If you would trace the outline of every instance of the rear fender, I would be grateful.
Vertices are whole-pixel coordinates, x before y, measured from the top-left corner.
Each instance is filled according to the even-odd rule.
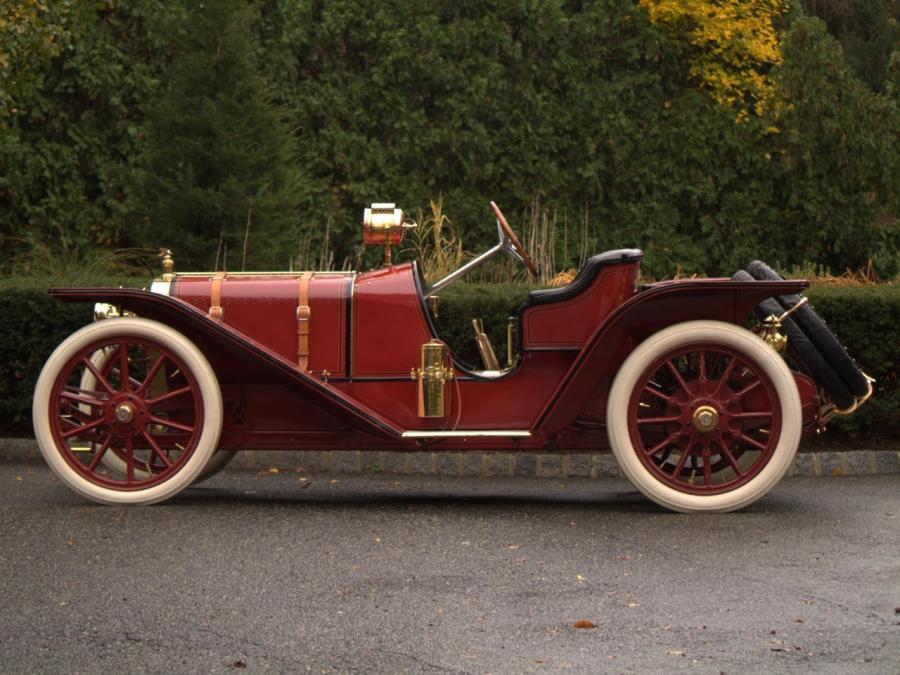
[[[614,311],[595,330],[557,388],[535,425],[536,430],[549,434],[557,433],[573,422],[584,411],[594,418],[605,418],[607,396],[615,376],[628,354],[647,337],[669,326],[686,321],[701,320],[716,320],[743,326],[756,305],[766,298],[787,293],[797,293],[808,287],[808,282],[800,280],[738,282],[727,278],[663,282],[653,285],[633,296]]]
[[[376,413],[323,382],[300,371],[293,363],[224,323],[210,320],[205,313],[192,306],[171,297],[143,290],[107,288],[52,288],[50,292],[51,297],[67,302],[105,302],[132,312],[141,317],[158,321],[177,330],[199,347],[209,360],[221,382],[233,379],[233,373],[240,372],[244,378],[252,378],[254,382],[285,386],[300,394],[306,401],[347,424],[356,431],[380,437],[399,438],[403,430]]]

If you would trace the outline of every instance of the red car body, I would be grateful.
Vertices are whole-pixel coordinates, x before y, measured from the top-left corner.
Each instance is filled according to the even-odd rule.
[[[326,272],[313,276],[310,286],[310,371],[301,373],[296,364],[296,311],[299,274],[237,274],[226,276],[221,286],[223,321],[209,320],[212,274],[176,275],[169,295],[129,289],[93,288],[51,288],[50,295],[64,301],[109,303],[173,327],[202,347],[221,385],[226,411],[220,446],[225,449],[313,449],[368,448],[414,450],[444,445],[454,449],[585,449],[609,447],[605,431],[578,426],[579,420],[602,421],[610,384],[626,356],[646,337],[672,324],[708,318],[744,326],[758,302],[774,295],[799,292],[808,286],[806,281],[737,282],[726,279],[669,281],[636,288],[641,253],[629,251],[597,264],[596,275],[576,292],[538,290],[520,310],[520,362],[512,371],[498,378],[484,378],[454,366],[461,408],[459,419],[422,419],[416,416],[416,385],[409,373],[418,364],[421,345],[437,336],[427,305],[422,298],[423,280],[414,262],[359,274]],[[805,433],[814,432],[819,404],[815,387],[805,375],[795,374],[803,396]],[[484,431],[527,431],[529,436],[483,436]],[[431,432],[435,435],[411,436],[408,432]]]
[[[50,358],[35,390],[35,436],[49,464],[72,488],[89,498],[111,503],[150,503],[163,500],[225,463],[234,451],[255,449],[520,450],[566,451],[611,447],[628,477],[651,499],[678,511],[725,511],[743,507],[769,491],[788,468],[801,437],[823,426],[826,397],[820,382],[789,367],[770,345],[784,346],[776,320],[766,321],[768,343],[744,328],[758,305],[766,299],[800,293],[808,282],[797,280],[690,279],[638,285],[641,251],[626,248],[592,257],[572,282],[560,288],[532,291],[519,309],[515,364],[505,369],[466,369],[440,341],[428,297],[448,279],[427,288],[417,263],[390,264],[370,272],[165,274],[148,290],[105,288],[54,288],[49,293],[62,301],[108,303],[115,317],[75,332]],[[501,243],[490,254],[505,249],[530,262],[496,207]],[[445,356],[426,365],[428,348]]]

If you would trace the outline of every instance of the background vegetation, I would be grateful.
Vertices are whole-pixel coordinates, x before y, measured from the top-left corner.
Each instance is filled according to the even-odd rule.
[[[517,226],[538,204],[575,231],[584,226],[584,249],[642,246],[649,273],[667,277],[679,266],[690,273],[729,274],[755,256],[788,265],[810,262],[838,271],[874,260],[878,275],[889,279],[900,272],[900,226],[897,221],[900,168],[900,63],[896,4],[883,0],[691,0],[506,1],[336,0],[224,0],[210,4],[179,0],[36,0],[5,4],[0,16],[0,262],[7,271],[33,270],[48,254],[69,261],[56,267],[76,270],[100,248],[171,246],[182,268],[358,265],[360,209],[371,201],[393,200],[412,212],[440,195],[467,250],[477,250],[494,235],[486,202],[496,199]],[[560,268],[578,263],[575,248],[552,252]]]

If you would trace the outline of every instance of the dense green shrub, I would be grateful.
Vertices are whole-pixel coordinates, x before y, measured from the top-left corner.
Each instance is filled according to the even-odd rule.
[[[900,284],[887,285],[849,286],[815,286],[806,293],[817,312],[824,318],[863,370],[876,379],[875,396],[858,414],[835,421],[835,426],[848,431],[869,430],[878,431],[885,435],[900,436]]]
[[[671,276],[676,267],[708,274],[729,273],[754,256],[790,265],[810,261],[838,270],[862,265],[872,255],[883,277],[899,273],[900,100],[881,52],[877,57],[883,95],[857,78],[825,24],[795,11],[781,26],[783,62],[770,72],[779,94],[764,114],[736,122],[735,113],[700,90],[683,55],[634,0],[519,2],[489,0],[425,3],[415,0],[273,0],[190,3],[185,0],[136,0],[128,3],[64,2],[72,11],[44,13],[49,34],[61,33],[59,50],[32,54],[33,67],[18,69],[10,112],[0,120],[0,237],[7,237],[0,261],[34,242],[60,242],[66,249],[129,245],[173,247],[198,267],[210,268],[229,242],[229,268],[239,268],[248,213],[251,224],[247,259],[283,266],[291,254],[316,269],[310,255],[329,234],[336,263],[357,260],[359,212],[368,202],[393,200],[411,213],[439,194],[468,250],[480,250],[493,235],[485,221],[488,199],[500,202],[516,228],[535,199],[571,224],[586,222],[587,251],[624,246],[642,247],[647,269],[656,276]],[[868,52],[853,51],[854,64]]]
[[[860,365],[877,380],[876,396],[857,415],[836,422],[835,426],[850,432],[866,431],[881,435],[896,435],[900,427],[900,339],[900,284],[856,287],[814,287],[808,293],[815,307],[826,319]],[[92,306],[88,304],[69,304],[51,300],[46,293],[48,280],[6,281],[0,283],[0,435],[30,434],[31,393],[43,363],[58,343],[73,331],[91,321]],[[481,318],[501,361],[505,359],[507,317],[514,314],[528,293],[529,287],[510,284],[478,284],[458,283],[441,293],[438,327],[439,334],[464,360],[472,364],[480,364],[471,323],[471,318]],[[141,287],[146,280],[118,279],[95,284]]]

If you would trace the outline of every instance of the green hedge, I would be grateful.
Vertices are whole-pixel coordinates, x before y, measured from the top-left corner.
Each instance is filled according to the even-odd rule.
[[[881,436],[897,436],[900,425],[900,339],[900,284],[857,287],[814,287],[808,293],[816,309],[829,323],[861,366],[877,380],[877,395],[857,415],[836,421],[835,427],[851,433],[868,431]],[[88,304],[71,304],[52,301],[47,294],[48,279],[0,282],[0,435],[31,434],[30,404],[33,388],[42,364],[60,341],[73,331],[91,321],[92,307]],[[511,284],[472,284],[460,283],[441,293],[438,331],[463,360],[476,364],[481,362],[474,344],[471,318],[481,318],[501,361],[505,358],[507,317],[513,314],[528,292],[529,288]],[[146,281],[130,279],[103,283],[139,287]]]

